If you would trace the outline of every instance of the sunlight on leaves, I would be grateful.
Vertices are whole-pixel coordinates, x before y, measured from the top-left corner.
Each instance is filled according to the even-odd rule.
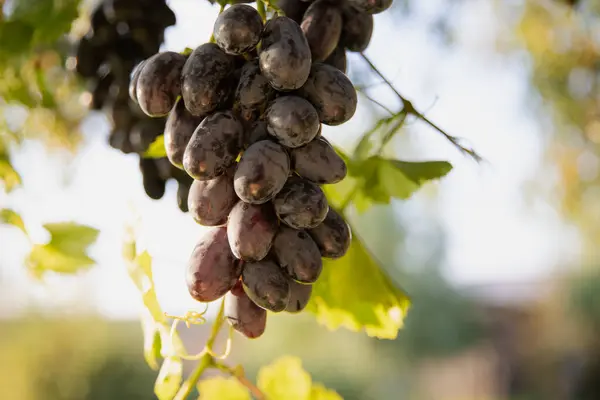
[[[356,236],[352,241],[350,248],[345,256],[337,260],[324,259],[323,271],[318,281],[314,284],[312,297],[307,309],[316,315],[318,322],[333,330],[343,327],[355,331],[363,330],[370,336],[386,339],[394,339],[402,325],[410,303],[408,297],[400,290],[396,288],[365,248]]]
[[[216,399],[221,400],[251,400],[250,392],[237,380],[233,378],[216,377],[200,381],[198,385],[199,396],[198,400],[212,400]]]
[[[143,313],[141,320],[144,342],[144,358],[151,369],[156,370],[159,368],[158,361],[161,357],[162,339],[158,324],[154,320],[150,313]]]
[[[8,159],[4,158],[0,155],[0,182],[2,182],[6,191],[6,192],[10,192],[16,188],[17,186],[21,184],[21,177],[16,171],[11,164]]]
[[[172,400],[179,388],[182,382],[183,367],[181,359],[177,357],[167,357],[163,363],[156,381],[155,383],[154,392],[159,400]]]
[[[166,157],[166,151],[164,141],[164,135],[161,135],[156,138],[154,142],[152,142],[148,149],[144,154],[144,158],[161,158]]]
[[[22,231],[25,235],[29,235],[26,229],[23,221],[20,215],[13,210],[9,209],[2,209],[0,212],[0,223],[11,225],[15,226]]]
[[[343,400],[341,396],[336,392],[332,390],[328,389],[323,386],[319,384],[314,384],[311,391],[310,400]]]

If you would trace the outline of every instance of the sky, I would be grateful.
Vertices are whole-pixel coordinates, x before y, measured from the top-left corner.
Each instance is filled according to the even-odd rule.
[[[529,108],[524,106],[528,93],[526,56],[518,54],[509,58],[495,54],[494,43],[498,27],[492,2],[469,2],[469,12],[459,13],[452,19],[460,28],[456,46],[450,50],[438,45],[426,31],[423,20],[432,17],[442,1],[433,0],[417,4],[416,17],[398,24],[391,16],[375,16],[375,29],[367,54],[396,87],[430,118],[452,134],[466,139],[488,162],[480,166],[460,154],[438,134],[423,124],[414,122],[404,134],[409,136],[412,146],[394,148],[398,158],[409,160],[448,159],[455,165],[451,174],[437,185],[435,207],[440,223],[448,232],[447,254],[443,265],[446,275],[457,285],[474,285],[504,282],[530,282],[578,258],[580,252],[577,232],[562,220],[551,197],[525,197],[525,184],[538,176],[544,148],[540,125]],[[39,143],[27,143],[14,158],[14,165],[23,177],[23,186],[9,196],[0,193],[0,206],[13,208],[21,213],[35,241],[42,242],[48,238],[41,225],[47,222],[72,220],[97,227],[102,233],[89,254],[99,262],[92,270],[75,277],[49,276],[44,283],[31,282],[22,264],[30,244],[17,230],[0,227],[0,315],[13,315],[31,307],[68,312],[91,308],[110,318],[136,318],[141,308],[139,296],[127,275],[121,255],[121,246],[127,224],[137,223],[141,244],[154,258],[153,269],[157,292],[164,310],[172,315],[199,308],[189,296],[184,281],[184,269],[191,250],[204,229],[176,208],[174,182],[161,201],[150,200],[144,195],[135,155],[126,156],[107,145],[108,123],[102,115],[93,114],[84,122],[85,143],[75,159],[67,161],[63,156],[47,154]],[[163,49],[177,51],[202,44],[209,38],[218,7],[201,0],[173,0],[168,3],[177,14],[178,25],[167,30]],[[338,127],[325,127],[323,134],[334,143],[348,147],[371,123],[361,98],[357,113],[350,122]],[[419,221],[425,194],[421,193],[406,201],[405,208],[414,211],[414,220]],[[382,89],[372,93],[392,107],[398,107],[397,99]],[[412,228],[408,217],[409,238],[418,236],[418,227]],[[350,72],[361,60],[353,55],[350,59]],[[549,169],[545,185],[552,185],[552,173]]]

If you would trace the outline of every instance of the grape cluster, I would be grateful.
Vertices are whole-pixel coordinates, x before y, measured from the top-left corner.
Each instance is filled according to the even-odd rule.
[[[187,212],[187,197],[192,180],[189,176],[171,165],[167,158],[155,159],[144,158],[141,156],[155,139],[163,133],[166,120],[149,118],[130,98],[128,91],[130,84],[130,76],[136,65],[157,52],[164,38],[164,30],[176,23],[175,15],[163,0],[104,0],[92,11],[90,31],[77,43],[75,71],[86,81],[91,97],[90,108],[96,110],[104,110],[109,116],[112,128],[109,138],[109,145],[127,154],[137,152],[145,191],[151,199],[160,199],[164,195],[167,181],[173,177],[178,183],[177,199],[181,210]]]
[[[346,3],[318,0],[306,7],[300,20],[284,16],[274,16],[265,24],[256,9],[246,4],[232,4],[217,17],[213,32],[214,41],[200,45],[188,55],[167,51],[156,54],[142,62],[131,77],[130,96],[147,116],[167,119],[165,130],[165,148],[169,161],[194,179],[188,198],[188,210],[198,224],[211,227],[195,246],[187,268],[186,281],[191,296],[201,302],[210,302],[225,296],[226,316],[233,327],[247,337],[256,338],[265,331],[267,311],[297,313],[306,307],[323,267],[322,258],[340,258],[348,251],[352,233],[341,215],[329,206],[321,185],[337,183],[347,175],[346,163],[321,134],[322,125],[342,125],[354,115],[357,104],[357,94],[345,72],[345,49],[362,52],[370,40],[373,14],[390,6],[390,0],[350,0]]]

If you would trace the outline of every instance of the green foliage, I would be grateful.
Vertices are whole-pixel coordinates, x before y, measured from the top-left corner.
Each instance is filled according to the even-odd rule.
[[[11,163],[6,143],[4,142],[4,138],[2,137],[2,133],[0,130],[0,181],[4,186],[5,191],[9,193],[19,185],[21,184],[21,177],[14,168]]]
[[[164,143],[164,135],[160,135],[154,140],[144,154],[144,158],[161,158],[166,157],[166,151]]]
[[[250,392],[237,380],[234,378],[215,377],[215,378],[204,380],[198,383],[198,391],[200,395],[198,400],[211,400],[215,399],[224,400],[251,400]]]
[[[87,254],[88,247],[94,243],[99,233],[97,229],[87,226],[81,225],[74,223],[69,222],[65,223],[53,223],[44,225],[44,227],[50,234],[51,238],[48,244],[35,244],[26,260],[26,264],[30,272],[35,276],[39,278],[44,274],[51,271],[57,273],[74,274],[95,264],[94,260],[90,258]]]
[[[25,235],[29,235],[26,229],[23,221],[20,215],[13,210],[9,209],[0,209],[0,223],[11,225],[15,226],[22,231]]]

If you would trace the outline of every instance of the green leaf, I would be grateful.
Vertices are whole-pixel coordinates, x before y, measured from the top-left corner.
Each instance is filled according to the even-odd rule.
[[[130,277],[142,295],[142,299],[145,306],[148,310],[155,321],[161,323],[165,322],[166,319],[161,307],[156,296],[155,286],[153,281],[152,270],[152,259],[148,252],[144,250],[144,252],[134,257],[133,261],[128,262],[128,272]],[[125,247],[130,248],[130,243],[127,243]]]
[[[194,49],[187,47],[180,53],[185,56],[186,56],[190,55],[193,51]]]
[[[44,225],[44,228],[48,230],[51,236],[49,244],[38,244],[34,245],[26,260],[26,264],[31,273],[35,276],[39,278],[45,273],[50,271],[58,273],[69,274],[74,274],[95,264],[94,260],[90,258],[87,254],[88,247],[95,242],[98,234],[98,230],[94,228],[70,222],[64,223],[53,223]]]
[[[311,376],[303,369],[301,360],[299,358],[290,356],[282,356],[269,365],[262,367],[258,373],[257,386],[266,396],[270,400],[341,400],[341,398],[335,391],[329,390],[319,384],[313,384]]]
[[[149,147],[147,151],[143,155],[144,158],[161,158],[166,157],[166,151],[164,143],[164,135],[159,135],[155,140]]]
[[[20,215],[13,210],[9,209],[2,209],[0,212],[0,223],[12,225],[20,229],[25,235],[29,235],[26,229],[23,221]]]
[[[312,297],[307,309],[316,315],[317,320],[332,330],[342,327],[355,331],[363,330],[370,336],[386,339],[393,339],[397,337],[398,330],[402,327],[404,318],[409,307],[410,302],[408,298],[401,290],[397,289],[383,272],[358,238],[354,237],[347,253],[343,258],[333,260],[324,259],[323,271],[319,279],[313,286]]]
[[[21,184],[21,178],[20,176],[13,167],[9,160],[5,158],[0,153],[0,180],[4,185],[6,192],[10,192],[19,185]]]
[[[215,377],[213,378],[200,381],[198,385],[198,390],[200,395],[198,400],[251,400],[251,397],[248,391],[239,381],[234,378]]]
[[[165,359],[161,368],[155,384],[154,391],[159,400],[172,400],[179,388],[182,382],[183,365],[181,360],[177,357],[170,357]]]
[[[162,341],[159,325],[155,322],[153,317],[148,313],[144,313],[141,319],[143,335],[144,337],[144,357],[148,365],[154,370],[159,370],[158,361],[161,357]]]

